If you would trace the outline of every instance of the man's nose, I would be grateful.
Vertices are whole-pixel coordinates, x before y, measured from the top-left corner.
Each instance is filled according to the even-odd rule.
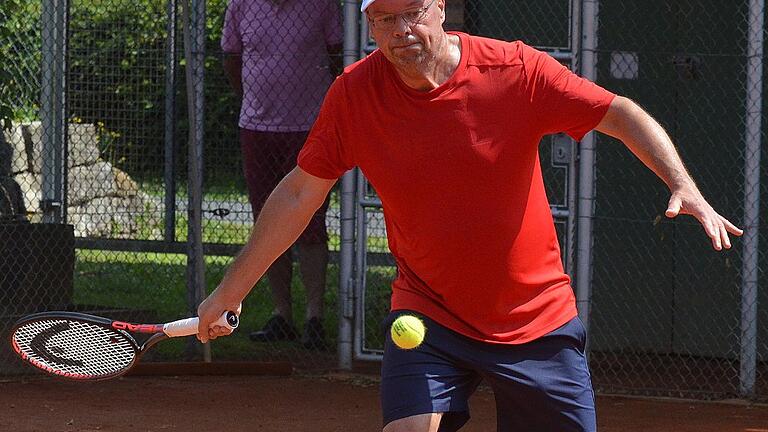
[[[397,16],[394,29],[392,31],[393,36],[400,38],[401,37],[412,34],[411,24],[402,16]]]

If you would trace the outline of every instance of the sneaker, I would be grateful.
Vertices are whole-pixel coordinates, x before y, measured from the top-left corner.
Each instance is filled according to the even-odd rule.
[[[261,330],[250,333],[249,337],[252,341],[259,342],[270,342],[286,340],[295,340],[297,337],[297,332],[294,326],[283,317],[279,315],[275,315],[269,319]]]
[[[325,335],[321,320],[316,317],[307,321],[305,325],[304,332],[301,339],[302,344],[304,348],[322,351],[327,350],[328,347],[325,341]]]

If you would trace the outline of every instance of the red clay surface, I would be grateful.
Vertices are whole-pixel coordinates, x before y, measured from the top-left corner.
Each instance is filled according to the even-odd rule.
[[[381,431],[377,381],[367,376],[337,374],[319,377],[209,376],[162,377],[132,377],[90,384],[65,382],[48,379],[37,379],[20,382],[0,382],[0,431],[113,431],[117,432],[156,431],[321,431]],[[735,403],[727,404],[625,398],[601,396],[598,400],[598,418],[600,431],[645,432],[768,432],[768,407]],[[495,432],[495,410],[492,392],[480,389],[471,400],[472,418],[461,432]]]

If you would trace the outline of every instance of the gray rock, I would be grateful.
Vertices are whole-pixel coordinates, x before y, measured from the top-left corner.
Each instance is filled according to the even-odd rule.
[[[97,162],[100,156],[99,145],[99,137],[95,125],[89,124],[70,124],[68,127],[68,168],[85,165]],[[29,158],[29,162],[30,170],[36,173],[41,172],[42,165],[43,137],[44,136],[41,122],[37,121],[22,125],[21,126],[26,147],[26,151]]]
[[[69,158],[68,162],[70,167],[92,164],[98,161],[100,156],[100,151],[98,145],[100,141],[95,125],[91,124],[69,124],[68,146],[69,150]]]
[[[6,143],[10,148],[10,154],[6,156],[4,152],[0,156],[0,173],[2,173],[5,166],[10,160],[10,171],[14,174],[29,170],[30,168],[28,162],[26,148],[21,125],[15,125],[9,130],[4,130],[2,134]]]
[[[68,199],[69,205],[80,205],[95,198],[112,196],[117,195],[117,187],[113,171],[112,165],[104,161],[100,161],[92,165],[79,166],[71,168],[69,172],[68,185]]]
[[[139,195],[139,187],[137,183],[126,173],[118,169],[113,167],[113,173],[117,190],[117,195],[123,197],[133,197]]]
[[[156,218],[157,210],[143,194],[129,198],[121,197],[100,197],[78,206],[70,206],[68,214],[68,220],[75,228],[75,235],[81,237],[102,237],[122,239],[129,238],[135,238],[142,228],[151,232],[142,232],[142,238],[158,239],[162,238],[160,220]]]
[[[37,173],[41,173],[42,163],[42,143],[43,131],[41,123],[39,121],[21,125],[21,129],[25,145],[25,149],[28,160],[28,170]]]
[[[68,129],[69,150],[68,165],[67,217],[69,222],[75,226],[75,234],[80,237],[90,237],[162,239],[162,227],[157,206],[150,197],[140,191],[139,186],[128,174],[114,167],[110,163],[100,159],[99,134],[96,126],[88,124],[69,124]],[[28,211],[33,213],[32,221],[40,220],[41,175],[43,160],[43,129],[40,121],[15,126],[3,135],[8,143],[3,146],[0,140],[0,164],[11,162],[10,171],[14,174],[13,179],[20,185],[24,203]],[[15,156],[3,156],[7,153]]]
[[[30,172],[25,172],[17,174],[14,178],[20,186],[22,190],[22,195],[26,208],[28,212],[39,213],[40,211],[40,207],[39,203],[42,198],[40,181],[38,176]]]

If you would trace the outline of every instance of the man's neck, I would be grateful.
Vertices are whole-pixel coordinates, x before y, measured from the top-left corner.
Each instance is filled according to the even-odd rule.
[[[436,53],[435,57],[420,67],[406,68],[395,66],[400,77],[406,85],[416,90],[426,92],[438,87],[449,79],[458,66],[461,58],[461,44],[458,36],[444,33]]]

